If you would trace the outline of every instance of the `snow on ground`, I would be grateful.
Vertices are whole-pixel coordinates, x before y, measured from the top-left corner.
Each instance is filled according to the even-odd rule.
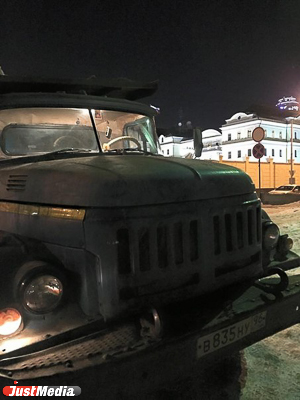
[[[294,243],[293,251],[300,254],[300,201],[292,203],[283,205],[264,205],[263,208],[269,215],[274,222],[277,223],[280,228],[282,234],[288,233],[291,238],[293,239]]]
[[[290,328],[264,340],[246,349],[245,353],[247,364],[247,375],[246,384],[241,397],[242,400],[300,400],[300,323]],[[300,202],[290,203],[292,204],[280,205],[268,205],[262,206],[271,218],[280,228],[282,234],[288,234],[293,239],[294,243],[293,251],[300,254]],[[296,270],[300,273],[300,267]]]

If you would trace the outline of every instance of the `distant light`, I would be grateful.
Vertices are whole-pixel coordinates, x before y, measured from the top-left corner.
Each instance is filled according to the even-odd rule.
[[[298,111],[299,109],[299,103],[295,97],[291,96],[284,96],[283,98],[279,99],[277,105],[276,103],[276,107],[279,107],[279,109],[286,110],[286,109],[292,111],[290,110],[294,110]]]

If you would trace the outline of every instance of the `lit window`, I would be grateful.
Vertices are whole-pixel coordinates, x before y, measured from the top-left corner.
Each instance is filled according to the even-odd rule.
[[[231,152],[228,152],[228,159],[231,159]]]
[[[282,157],[282,150],[279,150],[279,156]]]
[[[272,154],[273,158],[275,155],[275,151],[276,150],[272,149]]]
[[[241,150],[238,150],[238,158],[241,158]]]
[[[228,141],[231,141],[231,134],[228,134]]]
[[[248,156],[251,156],[251,149],[248,149]]]

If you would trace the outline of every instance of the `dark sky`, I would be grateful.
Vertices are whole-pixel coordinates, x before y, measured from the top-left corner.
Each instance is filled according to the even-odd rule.
[[[161,127],[175,126],[179,120],[179,110],[182,109],[184,119],[192,121],[194,126],[217,128],[234,113],[244,109],[256,102],[274,104],[279,97],[292,95],[300,98],[300,0],[200,0],[196,1],[98,0],[73,1],[69,0],[0,0],[0,64],[7,75],[82,78],[94,75],[100,78],[125,77],[140,80],[159,80],[159,90],[155,95],[142,101],[162,108],[156,124]]]

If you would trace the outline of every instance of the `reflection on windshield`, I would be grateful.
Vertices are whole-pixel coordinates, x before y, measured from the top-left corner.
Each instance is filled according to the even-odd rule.
[[[107,151],[119,149],[136,150],[147,152],[157,153],[156,144],[153,133],[153,126],[150,118],[137,114],[103,110],[94,110],[95,122],[101,145],[103,150]]]
[[[94,132],[92,127],[82,126],[54,125],[42,124],[34,125],[10,124],[3,129],[2,134],[2,147],[5,154],[10,155],[26,155],[38,153],[45,153],[63,149],[66,148],[73,148],[98,150]]]
[[[128,150],[157,153],[156,143],[153,133],[153,125],[151,119],[142,115],[138,114],[105,110],[92,110],[91,114],[95,124],[92,123],[88,109],[46,108],[26,108],[22,109],[4,110],[0,111],[1,150],[2,156],[7,158],[52,153],[59,153],[64,151],[99,153],[99,151],[108,152],[124,149]],[[99,142],[102,148],[99,149]]]

